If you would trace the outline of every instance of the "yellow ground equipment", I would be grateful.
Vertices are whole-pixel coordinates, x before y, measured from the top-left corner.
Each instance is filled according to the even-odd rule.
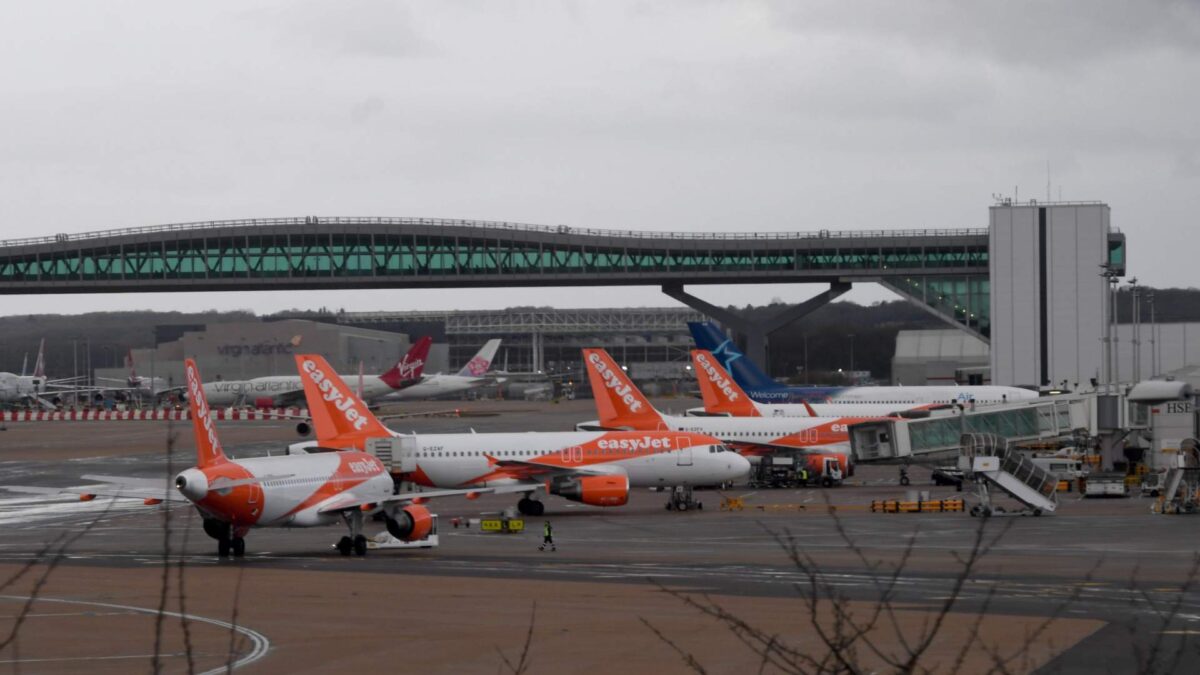
[[[524,531],[524,522],[522,519],[500,518],[486,518],[479,521],[481,532],[496,532],[508,534],[518,533]]]
[[[945,499],[941,500],[916,501],[896,500],[876,500],[871,503],[870,511],[877,513],[923,513],[960,512],[964,511],[964,501],[960,499]]]

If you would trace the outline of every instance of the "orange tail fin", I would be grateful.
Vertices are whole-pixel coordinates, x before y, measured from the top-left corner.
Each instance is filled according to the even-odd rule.
[[[708,350],[691,350],[691,356],[706,412],[713,413],[725,413],[739,417],[754,417],[761,416],[759,409]]]
[[[204,390],[200,374],[195,362],[190,358],[185,360],[185,371],[188,397],[197,454],[197,467],[201,468],[224,463],[228,461],[221,446]]]
[[[362,401],[342,379],[322,356],[311,354],[297,354],[295,356],[315,434],[318,441],[361,439],[373,437],[391,437],[391,432],[370,411]]]
[[[655,430],[665,428],[662,417],[626,375],[623,369],[615,363],[604,349],[583,349],[583,355],[601,424],[607,427],[641,430]]]

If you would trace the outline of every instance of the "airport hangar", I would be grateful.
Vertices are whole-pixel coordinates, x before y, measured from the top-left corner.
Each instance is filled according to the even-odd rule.
[[[0,242],[0,294],[279,290],[296,289],[525,287],[536,286],[659,286],[664,293],[746,335],[749,356],[763,359],[768,334],[844,294],[854,283],[877,282],[955,327],[989,343],[993,383],[1047,386],[1108,379],[1103,337],[1109,322],[1113,281],[1125,274],[1125,236],[1110,226],[1110,207],[1100,202],[1030,203],[1002,202],[991,207],[988,228],[782,233],[684,233],[620,231],[463,220],[315,217],[221,221],[144,227]],[[830,288],[816,297],[782,311],[767,322],[753,323],[686,292],[687,285],[781,283],[823,283]]]

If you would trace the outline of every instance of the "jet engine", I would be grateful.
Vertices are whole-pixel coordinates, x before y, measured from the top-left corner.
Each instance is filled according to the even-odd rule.
[[[424,507],[419,505],[409,505],[387,516],[385,521],[388,532],[395,538],[405,541],[416,541],[424,538],[430,534],[433,524],[432,514]]]
[[[307,437],[311,433],[312,429],[311,425],[306,421],[302,421],[297,424],[296,429],[297,433],[302,437]]]
[[[573,501],[595,506],[620,506],[627,503],[629,494],[629,480],[627,475],[605,475],[601,476],[592,476],[574,477],[550,483],[549,492]]]

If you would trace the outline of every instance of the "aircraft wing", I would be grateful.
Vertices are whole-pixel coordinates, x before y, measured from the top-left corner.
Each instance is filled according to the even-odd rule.
[[[52,488],[25,486],[0,486],[7,491],[52,496],[75,494],[84,497],[102,497],[161,500],[186,503],[188,500],[179,493],[169,481],[157,481],[134,478],[126,478],[129,482],[109,482],[98,484],[58,488]]]
[[[420,492],[410,492],[393,495],[383,500],[360,496],[351,491],[344,492],[334,497],[319,509],[320,514],[360,508],[364,506],[379,506],[401,502],[414,502],[422,500],[444,497],[489,494],[502,494],[520,492],[528,492],[541,486],[533,485],[512,485],[495,487],[467,489],[449,489]]]

